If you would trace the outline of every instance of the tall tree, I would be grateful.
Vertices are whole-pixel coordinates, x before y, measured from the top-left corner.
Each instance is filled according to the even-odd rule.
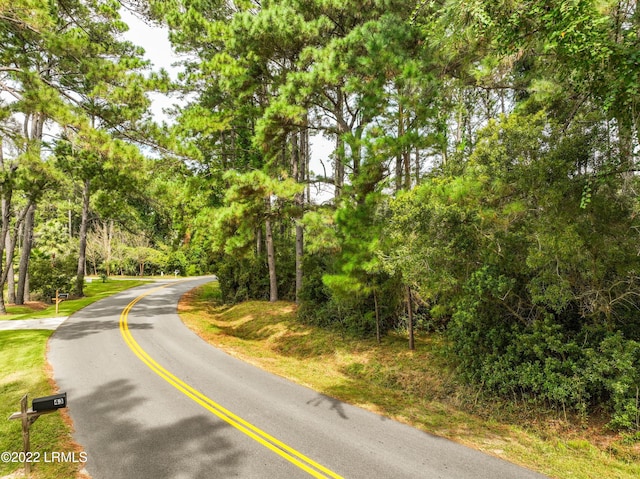
[[[86,2],[78,0],[67,0],[46,3],[35,8],[25,2],[14,2],[2,16],[4,41],[2,74],[6,76],[3,89],[14,97],[11,110],[21,113],[24,119],[24,155],[42,161],[42,141],[45,122],[56,123],[67,138],[83,148],[100,152],[99,157],[109,156],[109,150],[113,150],[111,136],[97,134],[96,129],[122,134],[124,129],[132,127],[149,103],[144,94],[144,79],[136,72],[146,66],[140,59],[141,50],[127,42],[118,41],[117,37],[126,27],[118,15],[118,4],[111,2]],[[20,285],[26,275],[20,274]],[[28,250],[24,259],[28,261]]]

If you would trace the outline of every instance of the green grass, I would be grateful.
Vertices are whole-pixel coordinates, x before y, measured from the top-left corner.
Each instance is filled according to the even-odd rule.
[[[0,451],[18,452],[22,451],[21,422],[16,420],[6,420],[11,413],[18,411],[21,397],[26,393],[30,400],[36,397],[54,394],[53,384],[49,379],[46,357],[47,342],[53,331],[43,330],[22,330],[20,331],[0,331]],[[72,441],[69,426],[64,419],[64,411],[41,416],[31,428],[31,451],[38,452],[42,455],[47,452],[80,452],[80,447]],[[93,302],[118,292],[145,283],[142,281],[109,281],[105,283],[95,282],[87,284],[85,291],[87,297],[61,302],[60,315],[66,316]],[[66,462],[49,462],[35,465],[31,477],[39,479],[53,479],[78,477],[78,471],[83,465]],[[55,315],[55,306],[39,311],[34,311],[30,308],[20,307],[10,307],[13,319],[23,319],[51,317]],[[21,468],[22,464],[0,462],[0,478]]]
[[[59,305],[59,311],[57,315],[55,305],[48,305],[43,309],[37,309],[44,304],[19,306],[13,305],[7,305],[7,315],[0,315],[0,320],[40,319],[61,316],[61,317],[68,316],[94,302],[116,293],[145,283],[145,281],[139,280],[110,280],[105,283],[95,280],[90,283],[87,283],[84,288],[85,296],[81,298],[71,299],[62,301]]]
[[[30,400],[36,397],[52,394],[52,387],[47,377],[45,355],[47,341],[53,331],[37,330],[26,331],[0,331],[0,451],[19,452],[23,450],[20,420],[6,420],[10,414],[20,410],[20,399],[27,392]],[[59,413],[41,416],[32,426],[30,435],[31,451],[42,453],[56,451],[72,452],[78,448],[71,442],[69,428]],[[71,463],[54,463],[35,465],[32,477],[45,478],[70,478],[75,476],[77,467]],[[0,462],[0,477],[21,468],[22,464]]]
[[[295,320],[295,305],[286,302],[270,303],[253,301],[229,307],[217,303],[217,284],[210,284],[185,296],[180,306],[182,320],[205,339],[235,356],[323,393],[409,424],[430,433],[445,437],[559,479],[640,478],[640,437],[616,434],[597,424],[587,424],[583,421],[566,421],[562,413],[537,409],[522,403],[499,403],[483,396],[482,392],[459,384],[437,346],[441,338],[432,335],[418,338],[416,351],[408,351],[406,338],[399,335],[386,336],[381,347],[372,340],[355,339],[340,333],[303,325]]]

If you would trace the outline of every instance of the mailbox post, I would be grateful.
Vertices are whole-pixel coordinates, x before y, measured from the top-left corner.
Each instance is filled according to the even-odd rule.
[[[30,449],[30,427],[37,419],[41,415],[54,412],[61,408],[67,407],[67,397],[66,392],[40,398],[35,398],[32,402],[32,409],[28,409],[28,397],[26,394],[21,398],[20,405],[20,412],[13,413],[9,418],[11,420],[21,419],[22,425],[23,447],[25,455],[25,461],[24,465],[26,474],[31,473],[31,464],[28,460]]]
[[[68,299],[69,295],[68,293],[59,293],[59,290],[56,290],[56,294],[55,298],[51,298],[54,302],[55,300],[56,310],[56,316],[58,316],[59,312],[59,303],[67,299]]]

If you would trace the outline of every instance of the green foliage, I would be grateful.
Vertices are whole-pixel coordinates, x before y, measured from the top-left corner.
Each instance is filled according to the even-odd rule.
[[[396,326],[402,301],[402,286],[398,278],[385,270],[379,255],[383,242],[381,226],[383,208],[379,201],[380,195],[370,194],[363,203],[344,203],[331,220],[321,212],[309,213],[303,220],[308,233],[317,233],[317,237],[310,242],[310,252],[306,257],[304,266],[305,278],[301,295],[299,315],[303,321],[321,325],[340,325],[344,329],[360,335],[368,336],[376,332],[378,326],[383,333]],[[380,322],[376,326],[376,313]]]
[[[269,297],[269,286],[266,261],[262,258],[248,257],[240,258],[230,255],[221,255],[213,265],[219,281],[222,300],[226,303],[232,304],[253,299],[258,299],[267,300]]]
[[[635,395],[638,327],[636,299],[640,293],[635,276],[639,266],[634,236],[629,234],[637,225],[632,203],[620,193],[621,175],[580,174],[580,167],[597,161],[600,144],[593,141],[595,130],[588,135],[573,130],[562,132],[542,113],[531,116],[512,115],[482,131],[473,153],[460,176],[434,178],[393,202],[392,235],[396,243],[387,259],[387,267],[401,272],[415,287],[422,299],[432,306],[434,314],[449,316],[447,333],[462,376],[500,394],[515,394],[584,412],[599,403],[608,405],[614,415],[613,424],[629,426],[635,410]],[[587,183],[597,187],[586,206],[582,194]],[[601,351],[598,362],[594,350]]]
[[[55,298],[57,289],[61,293],[68,293],[72,291],[77,265],[77,260],[70,254],[51,256],[35,252],[31,260],[29,267],[30,281],[30,285],[34,292],[37,292],[41,299],[46,302],[51,302],[52,298]]]
[[[640,431],[640,342],[633,340],[625,339],[621,332],[607,334],[597,347],[585,350],[585,361],[587,365],[584,371],[584,376],[589,385],[596,393],[595,397],[600,401],[610,404],[613,410],[613,419],[610,424],[614,427],[634,429]]]
[[[335,269],[334,259],[320,254],[306,255],[304,267],[305,276],[298,315],[298,319],[305,323],[335,329],[352,334],[357,337],[369,337],[375,334],[376,330],[375,305],[372,295],[354,294],[337,294],[334,288],[327,284],[326,272]],[[390,331],[397,325],[398,309],[402,300],[400,293],[401,284],[388,278],[377,287],[377,294],[380,299],[378,305],[382,332]],[[341,274],[334,277],[340,278]]]
[[[77,253],[77,245],[69,235],[66,225],[58,219],[44,219],[35,229],[34,233],[35,237],[34,246],[36,253],[54,259],[62,257],[72,256]]]
[[[294,227],[304,227],[305,247],[299,317],[314,324],[339,325],[358,334],[372,334],[377,322],[383,331],[403,326],[405,286],[412,288],[426,323],[445,331],[462,376],[497,394],[513,395],[583,412],[603,404],[614,414],[613,425],[634,427],[637,344],[640,339],[640,258],[637,253],[638,212],[636,171],[638,135],[638,14],[620,2],[572,1],[455,1],[440,2],[279,0],[263,2],[177,1],[150,3],[150,12],[168,23],[177,50],[190,53],[180,87],[193,93],[193,101],[178,113],[177,125],[167,136],[167,145],[191,160],[183,170],[174,168],[156,186],[172,218],[147,224],[178,232],[165,241],[192,269],[212,267],[218,274],[226,301],[265,297],[268,290],[265,250],[266,222],[273,231],[279,288],[283,297],[291,296],[296,270]],[[332,155],[334,198],[321,207],[304,201],[299,146],[292,146],[306,129],[321,132],[337,143]]]

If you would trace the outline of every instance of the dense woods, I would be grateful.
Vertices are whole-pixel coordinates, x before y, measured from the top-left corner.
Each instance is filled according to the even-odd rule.
[[[8,288],[8,301],[23,302],[31,289],[46,297],[65,280],[81,295],[84,274],[216,273],[226,302],[254,299],[297,301],[299,320],[380,338],[389,331],[405,331],[412,340],[414,330],[440,334],[461,378],[492,394],[529,400],[588,415],[592,410],[608,410],[614,427],[640,429],[640,250],[638,184],[640,72],[640,14],[634,1],[590,0],[545,1],[245,0],[61,0],[41,3],[21,0],[0,3],[0,193],[2,197],[1,283]],[[169,29],[171,43],[183,59],[179,80],[151,70],[140,49],[121,37],[127,27],[118,13],[123,8]],[[148,95],[152,90],[182,94],[170,125],[153,122]]]

